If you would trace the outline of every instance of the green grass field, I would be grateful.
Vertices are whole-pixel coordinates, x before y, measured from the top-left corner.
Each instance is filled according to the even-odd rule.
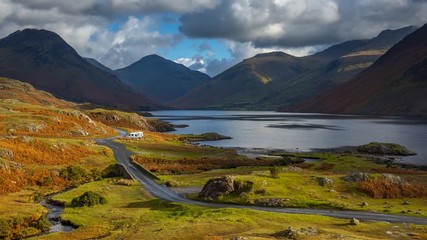
[[[410,233],[419,238],[427,237],[427,227],[422,226],[368,222],[357,226],[348,225],[348,220],[337,219],[326,217],[309,215],[279,214],[248,210],[226,209],[216,209],[190,206],[181,204],[163,202],[149,197],[138,185],[132,186],[117,185],[111,179],[86,184],[54,198],[70,203],[71,199],[89,190],[99,193],[107,198],[108,204],[91,207],[73,208],[67,207],[62,217],[80,225],[77,230],[67,233],[55,233],[35,238],[39,239],[89,239],[93,238],[112,239],[231,239],[235,237],[245,237],[249,239],[276,239],[273,235],[290,227],[298,229],[310,227],[314,227],[321,232],[314,237],[317,239],[329,239],[333,238],[354,239],[386,239],[391,236],[386,231],[390,231],[394,235]],[[313,239],[313,236],[303,236],[298,239]]]

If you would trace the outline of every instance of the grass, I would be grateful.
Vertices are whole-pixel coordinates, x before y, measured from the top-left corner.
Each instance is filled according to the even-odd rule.
[[[249,210],[204,208],[182,204],[162,202],[151,198],[144,193],[139,186],[125,186],[116,184],[111,180],[105,180],[97,182],[89,183],[55,197],[55,199],[70,202],[72,198],[80,195],[89,190],[102,194],[108,199],[108,204],[91,207],[73,208],[67,207],[62,217],[80,225],[78,229],[72,232],[51,234],[39,237],[36,239],[80,239],[84,238],[127,239],[228,239],[241,236],[250,239],[275,239],[272,235],[289,227],[299,228],[312,226],[320,230],[320,234],[315,239],[328,239],[337,236],[353,239],[380,239],[389,238],[387,231],[400,232],[410,232],[422,238],[427,236],[426,232],[427,227],[411,225],[379,223],[363,223],[358,226],[352,226],[348,224],[348,220],[336,219],[328,217],[308,215],[282,214],[262,212]]]

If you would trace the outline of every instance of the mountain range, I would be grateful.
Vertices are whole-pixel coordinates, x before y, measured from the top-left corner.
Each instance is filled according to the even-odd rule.
[[[346,83],[330,90],[301,104],[294,107],[282,109],[303,112],[315,112],[334,113],[357,114],[380,115],[427,115],[427,24],[418,30],[407,36],[388,51],[373,64],[354,78]]]
[[[328,90],[349,80],[372,64],[390,48],[408,34],[414,31],[416,27],[408,27],[396,30],[387,30],[382,32],[374,39],[350,41],[335,45],[323,51],[310,56],[296,57],[280,52],[276,52],[256,55],[255,57],[247,59],[220,74],[207,83],[193,90],[186,95],[174,101],[172,105],[179,108],[218,109],[275,110],[300,103],[321,92]]]
[[[46,30],[26,29],[24,30],[15,32],[0,40],[0,76],[19,80],[27,82],[39,89],[47,91],[58,97],[68,100],[82,103],[83,102],[110,107],[138,110],[145,110],[157,108],[158,105],[120,81],[116,76],[95,67],[82,57],[57,34]]]
[[[335,45],[313,55],[302,57],[297,57],[281,52],[264,53],[244,60],[212,78],[207,75],[156,55],[149,55],[126,67],[114,71],[94,59],[82,57],[57,34],[46,30],[27,29],[13,33],[0,40],[0,77],[12,78],[27,82],[60,98],[80,103],[87,102],[92,106],[102,106],[132,110],[148,110],[163,108],[167,106],[182,109],[222,109],[275,110],[309,112],[392,115],[418,115],[427,113],[425,95],[427,71],[425,26],[418,30],[414,27],[383,31],[376,38],[349,41]]]

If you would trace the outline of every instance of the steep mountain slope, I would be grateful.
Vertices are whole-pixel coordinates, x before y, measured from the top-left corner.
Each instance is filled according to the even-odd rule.
[[[282,52],[271,52],[273,53],[259,54],[252,58],[247,59],[218,75],[211,81],[199,88],[195,89],[185,96],[173,102],[173,106],[179,107],[200,108],[243,108],[256,105],[264,101],[280,89],[281,82],[286,82],[318,65],[319,61],[315,59],[298,58]]]
[[[85,57],[84,59],[91,64],[99,69],[103,71],[111,74],[115,76],[115,71],[110,68],[109,68],[96,60],[96,59],[91,58],[87,58]]]
[[[203,73],[191,70],[186,67],[185,66],[163,58],[157,55],[150,55],[143,58],[127,67],[115,71],[117,76],[124,82],[132,87],[136,90],[142,92],[152,99],[160,103],[167,103],[185,94],[190,90],[206,82],[210,77]]]
[[[352,80],[343,85],[337,87],[290,110],[308,112],[342,113],[353,114],[386,115],[427,115],[427,25],[424,26],[406,37],[392,48],[372,65]]]
[[[294,57],[284,53],[274,53],[257,55],[253,58],[247,59],[222,73],[206,84],[192,91],[185,96],[172,103],[175,107],[184,108],[254,109],[259,110],[276,110],[284,106],[291,106],[306,100],[314,95],[347,81],[369,66],[392,46],[408,34],[415,30],[414,26],[401,29],[384,31],[371,40],[354,40],[335,45],[323,51],[310,56],[302,57]]]
[[[77,54],[77,52],[55,33],[46,30],[24,29],[26,30],[16,32],[0,40],[0,76],[12,78],[30,83],[37,88],[50,92],[56,96],[69,100],[77,102],[87,102],[112,107],[139,109],[146,109],[155,106],[152,102],[148,100],[140,93],[136,93],[114,76],[95,67]]]

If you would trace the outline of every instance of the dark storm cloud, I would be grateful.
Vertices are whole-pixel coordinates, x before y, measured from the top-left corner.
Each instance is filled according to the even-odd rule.
[[[365,0],[352,1],[348,0],[302,0],[298,1],[284,0],[270,0],[266,1],[250,0],[223,0],[215,8],[184,14],[181,18],[182,25],[180,31],[190,37],[201,38],[219,38],[242,42],[251,42],[257,47],[269,47],[273,46],[294,47],[329,44],[351,39],[368,38],[376,35],[382,30],[389,28],[398,28],[410,25],[421,25],[427,21],[427,1],[411,0],[379,0],[375,1]]]

